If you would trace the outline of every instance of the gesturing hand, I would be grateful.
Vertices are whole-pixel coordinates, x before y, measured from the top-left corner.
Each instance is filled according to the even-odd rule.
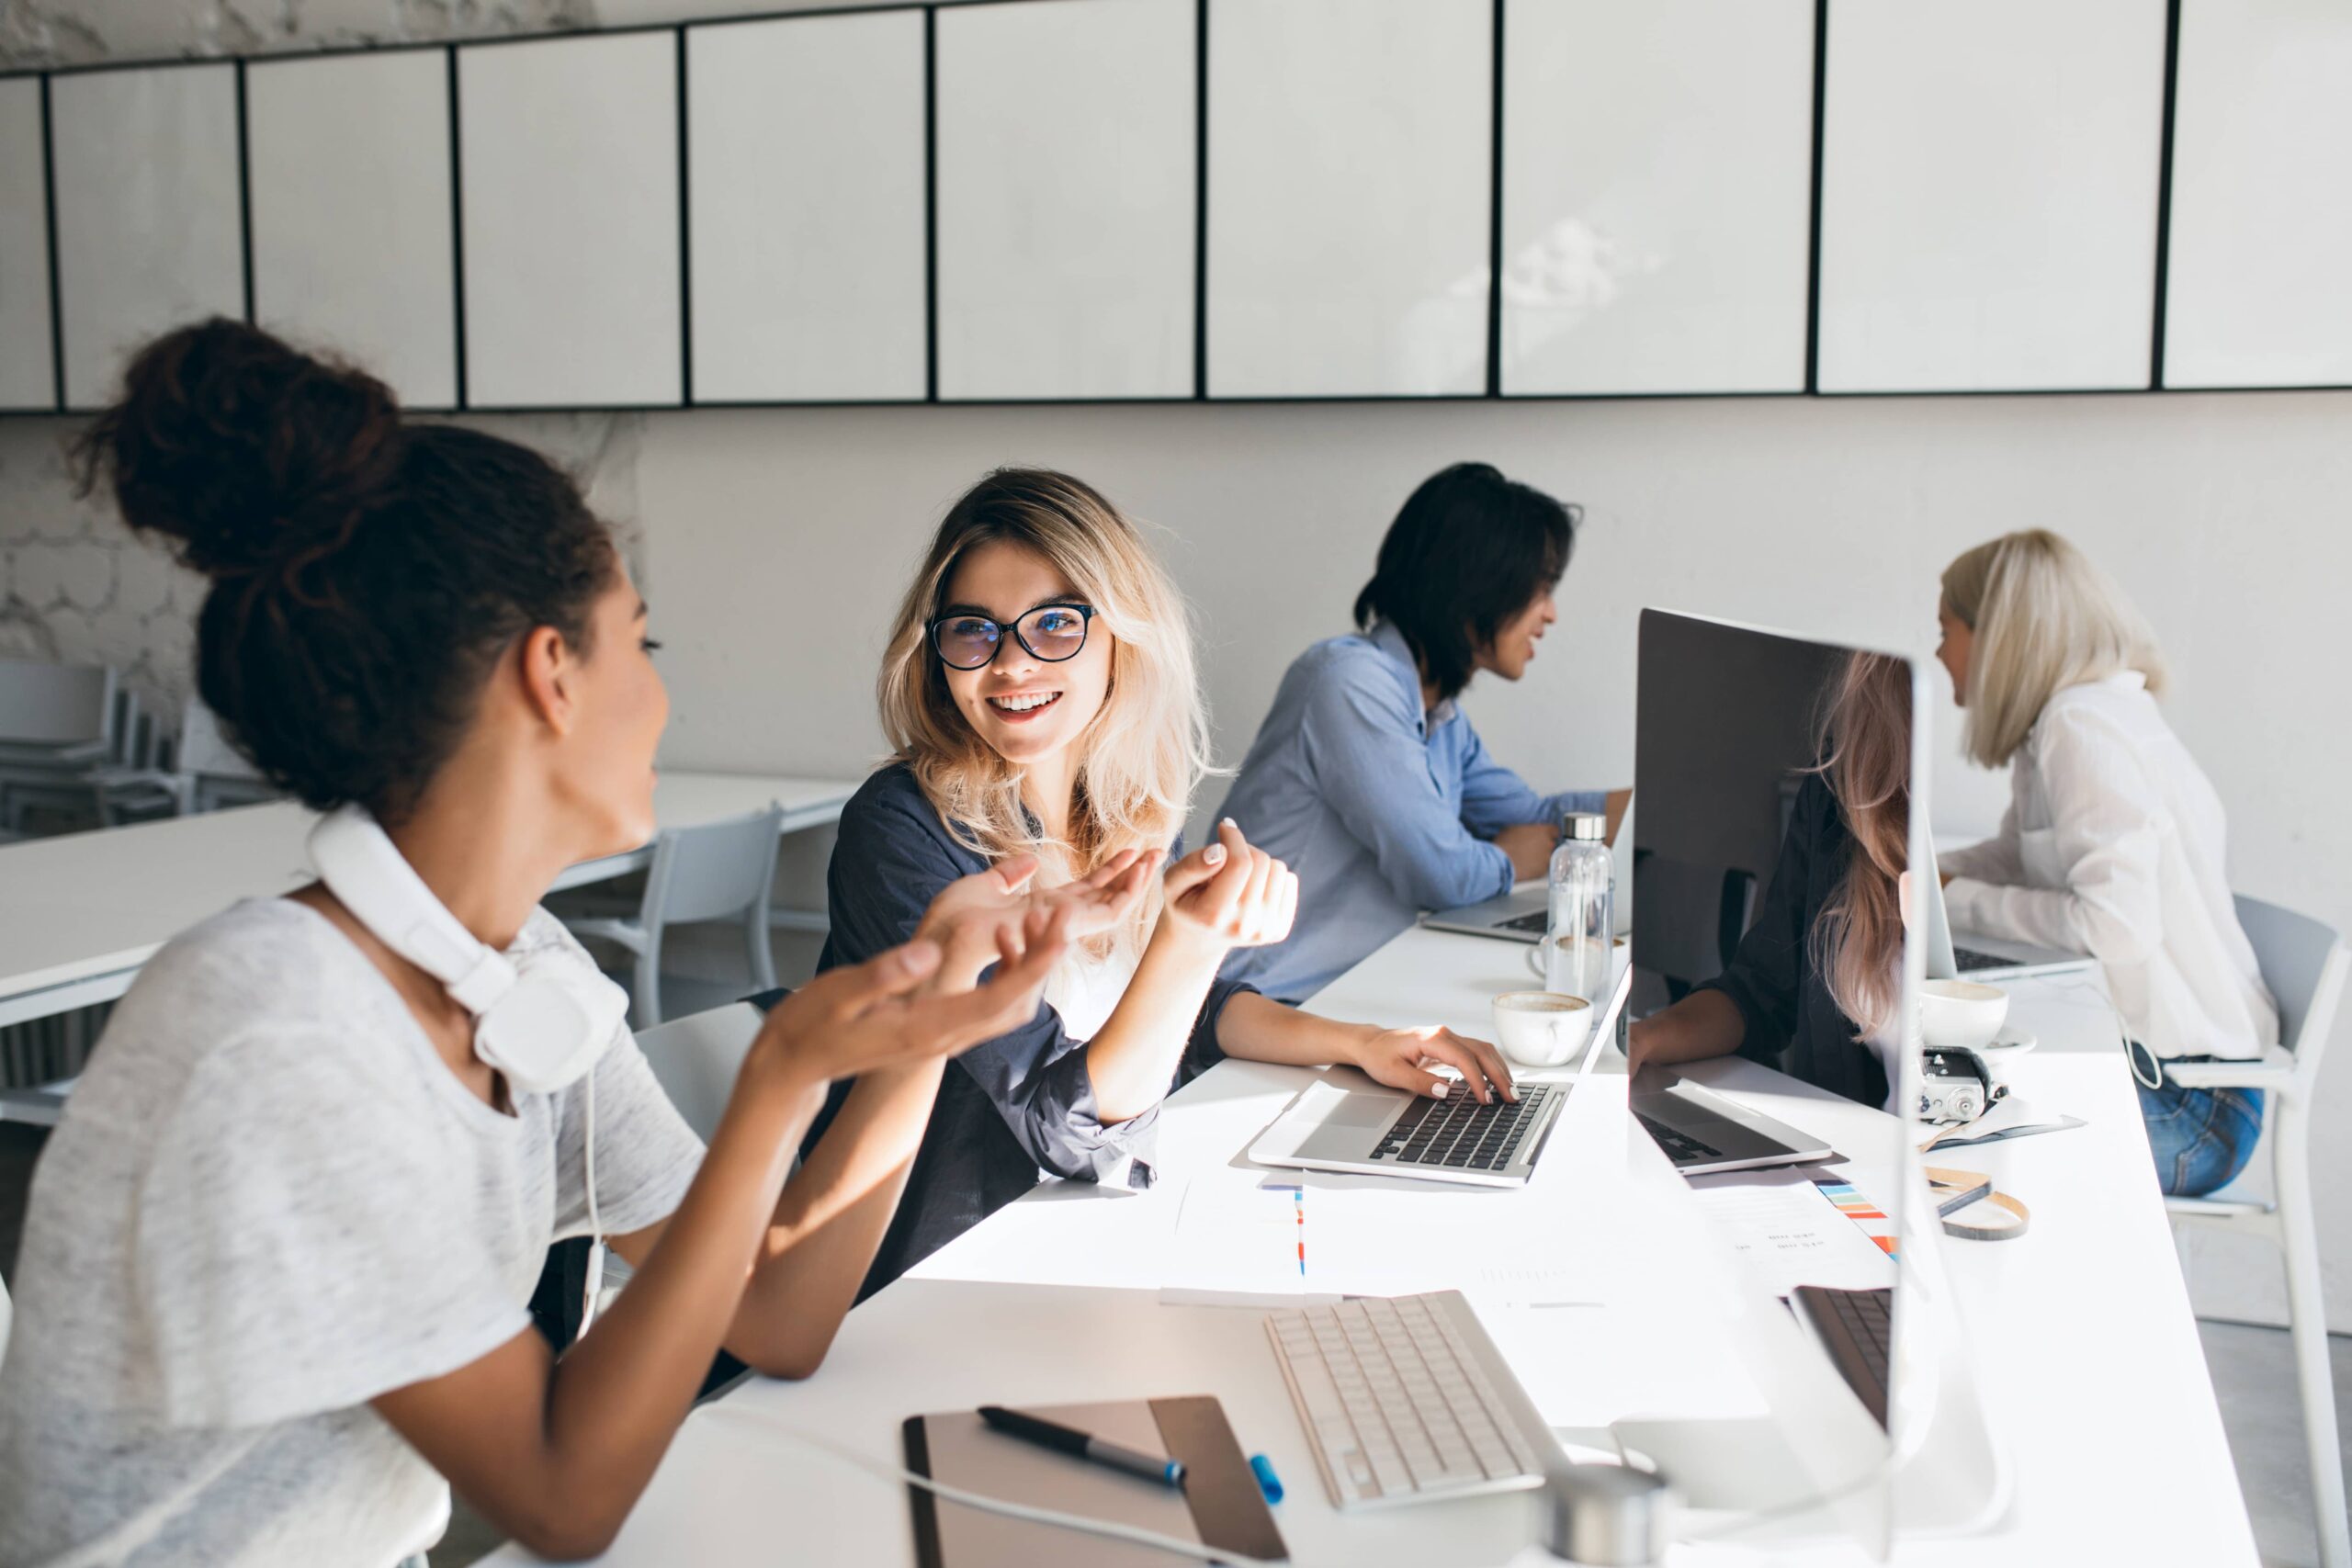
[[[1497,1092],[1511,1101],[1518,1099],[1510,1069],[1490,1043],[1464,1036],[1442,1027],[1432,1026],[1369,1032],[1351,1054],[1354,1065],[1384,1085],[1443,1099],[1454,1090],[1453,1083],[1429,1069],[1439,1065],[1452,1066],[1462,1075],[1462,1085],[1481,1103],[1487,1103]]]
[[[919,939],[858,965],[830,971],[791,994],[769,1012],[752,1049],[752,1064],[826,1080],[949,1055],[1008,1031],[1032,1017],[1047,976],[1067,944],[1066,913],[1036,909],[992,922],[986,927],[995,944],[989,961],[1000,964],[987,984],[948,989],[929,984],[943,971],[943,948],[936,941]]]
[[[987,870],[953,882],[934,897],[918,929],[917,937],[939,942],[944,958],[932,983],[937,990],[967,989],[989,964],[996,962],[1007,940],[1019,944],[1025,917],[1032,914],[1060,915],[1064,938],[1072,942],[1114,929],[1134,913],[1162,855],[1126,850],[1085,877],[1050,889],[1035,886],[1038,858],[1029,853],[1011,856]]]
[[[1267,945],[1283,941],[1289,933],[1296,909],[1297,880],[1284,863],[1249,844],[1237,825],[1229,818],[1219,824],[1216,840],[1183,859],[1167,871],[1164,922],[1194,940],[1227,948]]]

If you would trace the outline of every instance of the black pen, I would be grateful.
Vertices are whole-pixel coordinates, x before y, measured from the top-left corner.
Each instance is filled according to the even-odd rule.
[[[1182,1462],[1139,1452],[1078,1429],[1001,1406],[990,1405],[978,1408],[980,1418],[994,1430],[1131,1473],[1147,1480],[1181,1487],[1186,1470]]]

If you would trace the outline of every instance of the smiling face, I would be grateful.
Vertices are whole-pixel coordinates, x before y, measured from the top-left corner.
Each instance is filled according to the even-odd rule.
[[[1012,630],[1013,621],[1042,606],[1080,604],[1084,599],[1043,556],[1001,538],[981,544],[964,553],[944,587],[941,616],[983,616],[1004,629],[992,661],[974,671],[940,665],[951,697],[974,731],[1008,761],[1017,766],[1034,764],[1061,753],[1083,732],[1107,698],[1115,638],[1098,617],[1086,630],[1083,645],[1074,656],[1057,660],[1040,659]],[[1049,616],[1042,629],[1035,620],[1025,626],[1030,641],[1053,652],[1045,632],[1067,632]]]
[[[1514,682],[1520,680],[1536,655],[1538,642],[1557,617],[1554,596],[1555,585],[1546,585],[1525,608],[1499,627],[1491,642],[1476,653],[1476,667]]]
[[[1955,704],[1964,709],[1968,700],[1968,680],[1973,650],[1973,629],[1952,614],[1949,604],[1939,604],[1938,615],[1941,637],[1935,653],[1952,681]]]

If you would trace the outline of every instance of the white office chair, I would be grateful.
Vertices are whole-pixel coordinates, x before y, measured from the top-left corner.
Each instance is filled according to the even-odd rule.
[[[764,811],[697,827],[663,831],[657,840],[642,898],[633,914],[604,914],[594,897],[560,902],[555,910],[577,936],[612,941],[633,953],[631,1023],[640,1031],[662,1022],[660,968],[663,936],[667,925],[737,918],[742,922],[752,990],[767,990],[776,986],[769,928],[771,887],[780,846],[782,810],[773,805]]]
[[[111,669],[0,659],[0,824],[13,835],[22,832],[28,807],[85,812],[96,803],[84,775],[91,768],[118,761],[128,739],[126,725],[135,728],[136,705],[119,687],[116,672]]]
[[[744,1059],[760,1029],[763,1014],[748,1002],[738,1002],[641,1030],[635,1036],[655,1079],[692,1132],[707,1145],[714,1135]],[[606,1298],[620,1292],[632,1274],[626,1260],[616,1255],[609,1258],[605,1275]]]
[[[185,811],[208,812],[220,807],[276,798],[278,793],[229,742],[220,730],[219,718],[198,697],[190,696],[184,706],[173,772],[183,794]]]
[[[0,1368],[5,1368],[6,1355],[12,1317],[12,1308],[5,1280],[0,1278]]]
[[[739,1002],[642,1030],[635,1037],[656,1080],[691,1130],[707,1144],[714,1134],[744,1058],[762,1024],[763,1013],[750,1003]]]
[[[2168,1198],[2165,1205],[2175,1224],[2237,1227],[2264,1235],[2282,1250],[2288,1285],[2291,1335],[2301,1391],[2323,1568],[2352,1568],[2352,1534],[2349,1534],[2309,1170],[2310,1116],[2316,1078],[2352,964],[2352,948],[2324,922],[2241,895],[2235,910],[2256,955],[2259,969],[2279,1007],[2283,1044],[2253,1061],[2166,1064],[2166,1076],[2186,1087],[2262,1089],[2276,1198],[2267,1202],[2233,1199],[2226,1189],[2207,1198]]]

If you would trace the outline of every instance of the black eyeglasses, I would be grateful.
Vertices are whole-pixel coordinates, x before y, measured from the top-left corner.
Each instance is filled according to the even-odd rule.
[[[1078,603],[1042,604],[1004,624],[975,612],[952,612],[930,622],[930,638],[937,657],[948,667],[965,671],[981,670],[993,662],[1001,648],[1007,629],[1032,656],[1043,661],[1060,662],[1074,657],[1082,649],[1096,607]]]

